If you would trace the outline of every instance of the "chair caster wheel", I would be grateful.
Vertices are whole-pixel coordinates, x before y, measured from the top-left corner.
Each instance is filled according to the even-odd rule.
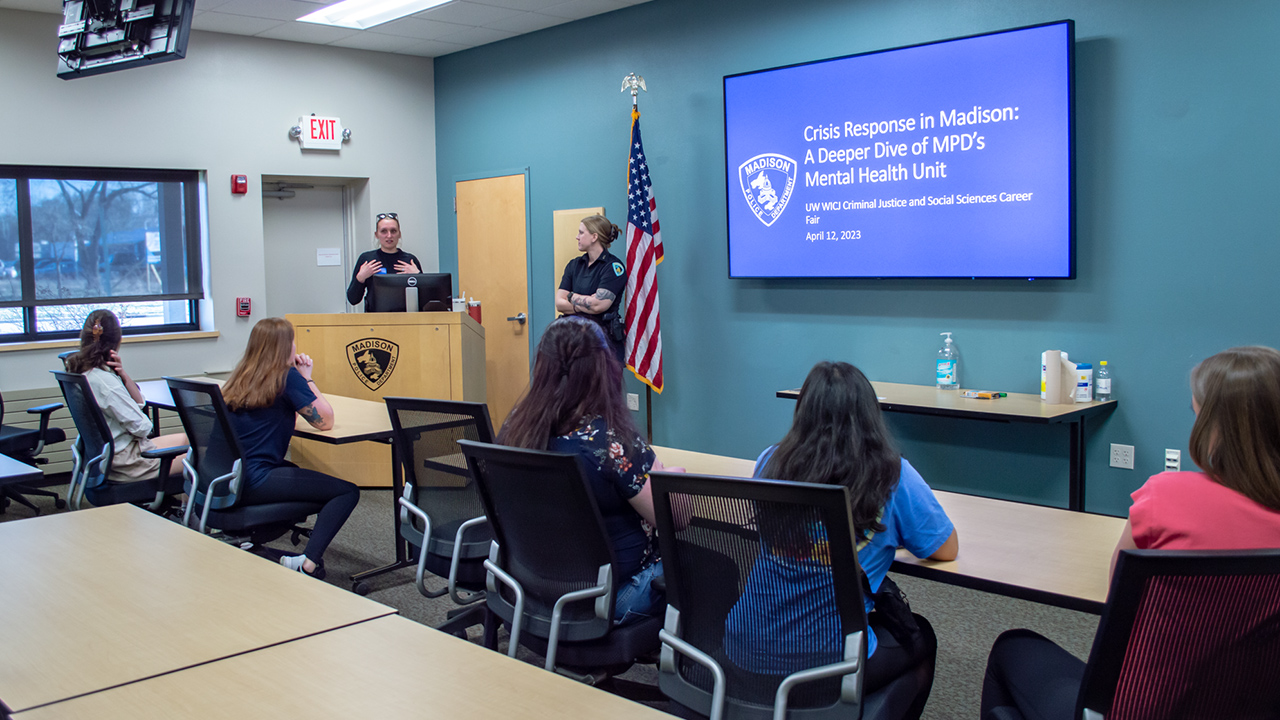
[[[299,532],[295,531],[291,535],[291,543],[295,546],[299,545],[301,540],[301,536]]]
[[[357,595],[366,596],[370,589],[367,583],[362,581],[358,581],[353,584],[352,589]]]
[[[62,509],[66,507],[66,501],[58,497],[55,501],[55,509]]]

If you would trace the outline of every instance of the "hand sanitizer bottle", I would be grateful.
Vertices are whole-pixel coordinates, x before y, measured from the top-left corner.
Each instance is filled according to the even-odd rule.
[[[939,334],[946,337],[942,348],[938,353],[936,364],[936,381],[938,389],[953,390],[958,388],[958,366],[959,362],[958,353],[953,343],[950,332],[944,332]]]

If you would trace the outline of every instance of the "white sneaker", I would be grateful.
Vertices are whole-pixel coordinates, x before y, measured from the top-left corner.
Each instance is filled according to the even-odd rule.
[[[319,579],[324,579],[325,575],[323,565],[319,564],[313,572],[308,573],[304,568],[304,564],[306,559],[306,555],[288,555],[280,557],[280,564],[289,569],[299,571],[305,575]]]

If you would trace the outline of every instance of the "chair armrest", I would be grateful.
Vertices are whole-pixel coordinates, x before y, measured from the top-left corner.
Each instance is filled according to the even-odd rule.
[[[32,454],[39,455],[43,450],[45,443],[45,436],[48,429],[49,421],[51,413],[65,406],[63,403],[53,403],[26,409],[27,414],[39,414],[40,418],[38,434],[38,443]]]
[[[149,458],[170,459],[185,453],[189,450],[189,445],[183,445],[174,447],[160,448],[153,450],[145,450],[140,453],[141,457]]]

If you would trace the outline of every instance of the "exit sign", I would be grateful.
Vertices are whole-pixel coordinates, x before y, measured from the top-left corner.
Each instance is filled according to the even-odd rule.
[[[299,127],[301,131],[299,138],[302,149],[340,150],[344,139],[344,129],[340,119],[336,117],[322,117],[315,115],[299,118]]]

